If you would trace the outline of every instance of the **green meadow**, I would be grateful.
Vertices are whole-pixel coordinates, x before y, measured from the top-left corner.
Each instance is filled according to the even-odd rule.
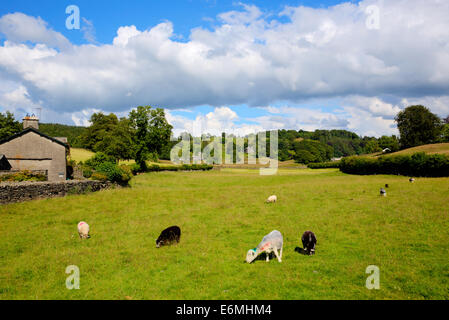
[[[171,172],[149,173],[134,177],[129,188],[119,188],[93,193],[0,206],[0,299],[395,299],[449,299],[449,178],[428,179],[420,178],[412,185],[405,176],[354,176],[341,173],[337,170],[281,169],[273,176],[260,176],[258,170],[244,169],[223,169],[206,172]],[[262,237],[274,229],[280,230],[284,237],[283,263],[273,259],[268,263],[262,260],[249,264],[244,263],[247,250],[256,247]],[[182,232],[180,244],[156,249],[155,240],[163,229],[172,225],[180,225]],[[307,230],[314,231],[318,240],[316,256],[305,256],[296,252],[302,233]],[[366,267],[376,265],[380,270],[380,290],[369,290],[365,287]],[[67,290],[65,283],[68,276],[65,271],[70,264],[80,268],[80,290]],[[91,226],[91,239],[79,240],[76,224],[82,219]],[[265,198],[274,193],[278,198],[277,204],[265,204]],[[388,182],[387,197],[379,197],[379,191]]]

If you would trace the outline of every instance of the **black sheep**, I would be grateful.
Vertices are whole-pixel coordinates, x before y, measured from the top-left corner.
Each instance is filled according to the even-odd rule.
[[[308,255],[312,255],[315,254],[315,246],[317,241],[316,238],[315,234],[311,231],[306,231],[302,236],[302,241],[303,247],[305,251]]]
[[[169,245],[175,242],[179,244],[181,233],[181,229],[177,226],[172,226],[162,231],[160,235],[156,241],[156,247],[158,248],[162,246]]]

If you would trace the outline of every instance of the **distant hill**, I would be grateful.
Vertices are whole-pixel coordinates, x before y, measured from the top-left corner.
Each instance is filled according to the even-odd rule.
[[[69,145],[72,147],[82,147],[80,139],[81,134],[86,130],[86,127],[66,125],[60,124],[51,124],[39,123],[39,130],[43,133],[52,137],[67,137]]]

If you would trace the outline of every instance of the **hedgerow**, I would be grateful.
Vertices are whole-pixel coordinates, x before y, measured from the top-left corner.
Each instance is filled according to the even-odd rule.
[[[340,161],[334,161],[332,162],[327,162],[313,163],[307,164],[308,168],[312,169],[316,169],[333,168],[339,168],[340,166]]]
[[[345,173],[363,175],[388,174],[422,177],[445,177],[449,176],[449,157],[441,154],[433,154],[429,155],[422,152],[411,155],[385,156],[376,158],[364,157],[346,157],[341,160],[340,170]]]

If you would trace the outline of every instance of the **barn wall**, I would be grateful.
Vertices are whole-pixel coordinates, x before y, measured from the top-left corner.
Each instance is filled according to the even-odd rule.
[[[31,131],[12,140],[0,145],[0,154],[4,154],[7,158],[12,166],[12,170],[48,170],[48,181],[62,181],[66,180],[66,148],[62,145],[55,142],[49,139],[45,138],[34,132]]]

